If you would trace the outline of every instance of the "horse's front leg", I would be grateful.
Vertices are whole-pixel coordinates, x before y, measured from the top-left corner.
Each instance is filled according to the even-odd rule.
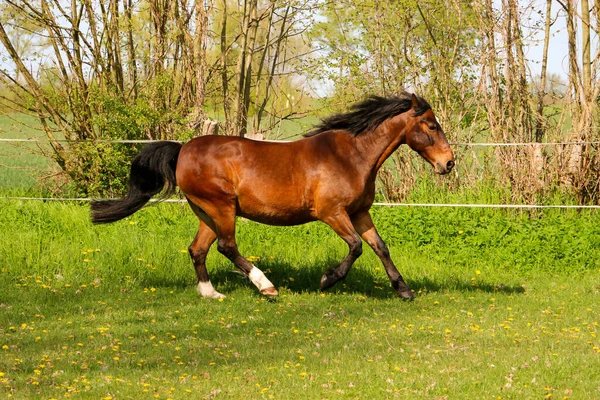
[[[391,259],[389,251],[386,245],[378,233],[368,212],[363,212],[352,216],[352,221],[353,225],[356,230],[375,252],[382,262],[393,287],[396,292],[401,298],[408,299],[412,299],[416,296],[404,280]]]
[[[349,246],[349,253],[339,265],[327,271],[321,279],[320,286],[321,290],[326,290],[331,287],[340,280],[344,279],[355,261],[362,253],[362,241],[355,230],[349,217],[345,212],[340,212],[321,220],[329,225]]]

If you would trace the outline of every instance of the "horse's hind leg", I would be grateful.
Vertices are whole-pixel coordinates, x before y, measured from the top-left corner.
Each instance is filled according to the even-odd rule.
[[[209,216],[211,221],[214,225],[214,230],[216,233],[218,251],[229,259],[238,268],[245,273],[262,294],[268,296],[277,296],[278,292],[262,271],[247,260],[239,253],[235,238],[235,205],[223,202],[215,203],[207,203],[202,205],[202,210]]]
[[[362,243],[360,238],[357,234],[348,216],[344,211],[338,214],[322,219],[322,221],[328,224],[349,246],[349,253],[339,265],[327,271],[321,279],[320,286],[321,290],[325,290],[331,287],[340,280],[344,279],[355,261],[362,253]]]
[[[188,249],[190,255],[192,259],[197,276],[198,281],[197,286],[197,293],[203,297],[210,298],[224,298],[225,296],[215,290],[210,281],[205,263],[207,254],[211,246],[214,242],[216,238],[216,235],[212,229],[204,222],[200,220],[198,233]]]
[[[397,294],[404,299],[411,299],[415,297],[409,286],[407,285],[391,259],[388,248],[379,235],[368,212],[352,215],[352,222],[356,230],[375,252],[382,262],[393,287]]]

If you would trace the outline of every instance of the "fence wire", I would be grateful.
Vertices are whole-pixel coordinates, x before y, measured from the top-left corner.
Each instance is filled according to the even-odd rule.
[[[579,141],[575,142],[516,142],[512,143],[494,142],[454,142],[449,144],[454,146],[475,147],[513,147],[535,145],[555,146],[572,145],[600,145],[600,141]],[[57,139],[52,141],[45,139],[30,139],[8,138],[0,138],[0,142],[12,142],[17,143],[21,142],[44,143],[56,142],[63,143],[109,143],[132,144],[139,144],[156,142],[160,140],[148,139],[129,140],[125,139],[121,140],[113,139],[77,139],[73,140],[69,139]],[[273,142],[290,142],[290,140],[278,140],[262,140],[260,141]],[[181,143],[185,143],[187,141],[173,140],[167,140],[169,141]]]
[[[492,204],[446,203],[401,203],[375,202],[372,206],[385,207],[429,207],[482,208],[509,209],[600,209],[600,205],[545,205],[527,204],[523,205],[517,204]],[[40,197],[0,197],[0,199],[10,201],[41,201],[45,202],[49,201],[70,202],[82,202],[101,201],[116,200],[118,199],[95,198],[77,198],[55,197],[50,198]],[[188,200],[180,199],[151,199],[150,202],[157,203],[163,202],[168,203],[186,203]]]
[[[513,209],[600,209],[599,205],[547,205],[525,204],[486,204],[452,203],[445,204],[437,203],[399,203],[375,202],[372,206],[385,207],[439,207],[472,208]],[[485,142],[477,143],[462,142],[450,143],[451,145],[469,147],[511,147],[535,145],[557,146],[572,145],[600,145],[600,141],[579,141],[577,142],[526,142],[504,143]],[[57,197],[0,197],[0,199],[10,201],[37,201],[88,202],[100,200],[115,200],[113,199],[77,198]],[[149,139],[129,140],[95,139],[89,139],[85,140],[81,139],[74,140],[66,139],[57,139],[56,142],[67,143],[118,143],[125,144],[150,143],[158,141]],[[0,138],[0,142],[12,142],[17,143],[22,142],[45,143],[51,143],[46,139],[30,139],[8,138]],[[184,203],[187,200],[177,199],[169,199],[157,200],[151,199],[150,202]],[[290,142],[286,140],[267,140],[271,142]],[[174,142],[184,143],[184,141],[171,140]]]

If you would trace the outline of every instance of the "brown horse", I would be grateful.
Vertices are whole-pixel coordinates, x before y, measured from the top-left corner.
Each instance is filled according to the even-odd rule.
[[[116,221],[136,212],[154,196],[165,189],[164,195],[172,194],[177,185],[186,197],[190,206],[199,219],[199,230],[189,249],[198,279],[197,291],[202,297],[220,298],[224,296],[215,290],[210,282],[205,263],[208,250],[217,239],[217,249],[250,278],[263,295],[273,296],[279,293],[261,271],[239,253],[235,237],[236,215],[270,225],[294,225],[319,220],[329,225],[349,246],[349,253],[340,264],[325,273],[320,282],[321,290],[327,289],[346,276],[354,262],[362,253],[361,237],[380,258],[395,291],[401,298],[413,298],[414,294],[405,282],[392,261],[387,247],[377,232],[369,213],[374,200],[376,175],[383,162],[402,144],[407,144],[432,165],[438,174],[447,174],[454,167],[454,156],[443,131],[429,105],[424,99],[407,93],[397,96],[386,98],[373,96],[351,107],[350,112],[331,116],[300,140],[292,142],[263,142],[228,136],[205,136],[195,138],[183,145],[167,141],[150,144],[132,161],[128,195],[124,199],[101,201],[91,203],[93,223],[106,223]]]

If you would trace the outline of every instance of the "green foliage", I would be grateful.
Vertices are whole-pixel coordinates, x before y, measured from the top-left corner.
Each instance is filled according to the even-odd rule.
[[[94,138],[104,140],[128,140],[189,138],[193,135],[185,125],[186,120],[178,110],[168,111],[152,105],[149,98],[141,96],[131,103],[110,92],[95,88],[87,104],[95,110],[91,125],[94,130]],[[63,170],[69,179],[71,189],[76,195],[106,197],[122,196],[126,192],[130,163],[139,151],[142,145],[138,144],[91,142],[79,142],[75,141],[68,144],[58,156],[62,158]],[[93,139],[80,133],[79,138]],[[164,82],[156,86],[169,84]]]
[[[74,195],[106,197],[118,197],[124,195],[127,191],[127,185],[131,161],[139,151],[140,145],[126,144],[81,142],[69,144],[69,150],[65,154],[65,173],[69,176],[71,184],[67,191],[72,191]]]
[[[453,208],[429,208],[425,210],[417,208],[399,209],[375,208],[374,213],[376,223],[380,229],[388,232],[391,243],[405,243],[413,251],[418,251],[428,255],[434,263],[462,266],[478,269],[489,267],[491,263],[494,268],[508,272],[530,274],[536,271],[544,271],[548,273],[576,273],[595,270],[600,260],[600,229],[597,225],[597,214],[593,211],[590,218],[583,217],[578,211],[555,210],[540,212]]]
[[[311,33],[315,41],[325,48],[327,56],[323,58],[323,67],[315,73],[319,77],[325,77],[334,84],[335,90],[331,99],[333,103],[347,103],[362,99],[366,94],[373,93],[384,95],[397,93],[407,87],[427,98],[447,126],[448,131],[457,126],[470,126],[476,114],[467,106],[472,100],[478,79],[475,72],[480,60],[475,44],[479,34],[475,26],[476,16],[471,2],[462,1],[451,5],[446,2],[414,1],[410,0],[382,3],[375,1],[344,0],[336,2],[329,2],[323,5],[323,20],[312,28]]]

